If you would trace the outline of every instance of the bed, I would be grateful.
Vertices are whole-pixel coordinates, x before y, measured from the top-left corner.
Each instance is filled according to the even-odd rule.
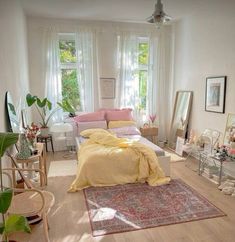
[[[147,139],[143,137],[139,134],[134,134],[130,135],[124,134],[119,137],[125,137],[131,139],[140,140],[138,141],[144,144],[145,144],[154,150],[158,158],[158,161],[166,176],[171,176],[170,163],[170,156],[166,156],[165,151],[161,148]],[[95,121],[87,122],[80,122],[76,125],[76,129],[77,135],[75,139],[76,141],[76,149],[78,153],[78,151],[80,146],[83,141],[86,140],[79,134],[84,130],[94,128],[108,129],[107,122],[103,120],[100,121],[93,122]]]
[[[149,185],[160,185],[169,182],[170,178],[170,157],[167,157],[162,149],[142,136],[132,116],[132,109],[127,108],[121,109],[102,109],[95,112],[79,115],[74,118],[77,128],[76,144],[78,153],[78,164],[77,175],[69,190],[71,193],[89,186],[105,186],[137,182],[148,182]],[[89,139],[83,139],[84,136]]]

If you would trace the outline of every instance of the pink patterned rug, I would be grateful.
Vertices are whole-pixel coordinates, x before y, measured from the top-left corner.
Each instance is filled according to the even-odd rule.
[[[106,234],[117,233],[141,229],[186,222],[222,216],[226,216],[223,212],[212,204],[205,198],[189,186],[182,181],[177,179],[173,179],[170,184],[156,187],[152,187],[146,184],[132,184],[120,185],[109,187],[92,187],[84,189],[84,193],[90,220],[93,236],[97,236]]]

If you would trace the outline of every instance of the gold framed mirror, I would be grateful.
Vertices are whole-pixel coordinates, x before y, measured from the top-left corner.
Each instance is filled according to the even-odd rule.
[[[227,117],[227,119],[224,135],[224,142],[223,140],[224,145],[228,145],[235,146],[235,114],[231,113],[229,113]]]
[[[192,91],[177,91],[176,94],[174,107],[171,124],[169,135],[168,145],[169,147],[170,148],[175,150],[176,147],[177,137],[185,138],[188,126],[189,117],[191,109],[193,93]]]

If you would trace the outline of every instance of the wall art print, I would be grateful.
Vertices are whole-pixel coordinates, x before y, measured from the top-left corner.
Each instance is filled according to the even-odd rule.
[[[206,87],[205,106],[205,111],[212,112],[220,113],[224,113],[225,111],[225,107],[226,87],[226,76],[219,76],[217,77],[210,77],[206,78]]]

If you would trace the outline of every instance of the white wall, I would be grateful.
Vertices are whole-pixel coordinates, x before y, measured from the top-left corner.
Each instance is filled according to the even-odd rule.
[[[0,113],[2,114],[0,117],[0,132],[5,132],[5,115],[4,99],[6,91],[10,91],[13,100],[16,106],[20,101],[21,97],[25,98],[24,97],[28,89],[28,75],[27,46],[26,23],[24,14],[21,6],[18,0],[14,0],[8,1],[4,0],[0,0],[0,95],[1,99],[0,106]]]
[[[233,6],[229,5],[224,6],[228,9],[223,9],[210,11],[205,9],[201,11],[198,15],[189,16],[175,24],[175,42],[174,91],[179,90],[192,90],[194,95],[193,98],[193,104],[191,116],[191,128],[196,130],[199,134],[201,132],[206,128],[211,128],[224,132],[226,121],[227,113],[235,113],[235,14],[233,13],[235,8],[235,2]],[[227,78],[227,88],[226,99],[225,114],[221,114],[208,112],[205,111],[205,97],[206,77],[215,76],[221,76],[226,74]]]

